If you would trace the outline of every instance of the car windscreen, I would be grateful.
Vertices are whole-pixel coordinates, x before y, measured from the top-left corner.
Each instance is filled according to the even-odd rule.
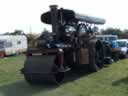
[[[109,41],[112,41],[117,39],[117,37],[109,37]]]
[[[127,47],[127,46],[126,42],[123,41],[119,41],[117,42],[119,47]]]
[[[103,40],[103,37],[96,37],[97,40]]]

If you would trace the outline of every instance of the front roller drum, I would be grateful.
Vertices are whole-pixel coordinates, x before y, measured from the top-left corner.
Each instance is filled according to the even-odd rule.
[[[34,84],[46,82],[50,82],[53,83],[58,84],[62,82],[64,78],[64,72],[55,72],[57,73],[45,74],[24,74],[24,77],[26,81],[30,84]]]
[[[25,79],[26,79],[27,82],[31,84],[40,83],[45,82],[43,81],[50,82],[59,83],[63,81],[64,77],[64,73],[66,73],[62,70],[61,66],[58,65],[63,64],[62,60],[63,61],[62,59],[59,59],[63,57],[59,55],[62,55],[60,54],[57,56],[60,58],[56,59],[57,57],[56,53],[54,56],[54,54],[52,55],[40,55],[28,56],[25,62],[24,67],[22,71],[23,74]]]

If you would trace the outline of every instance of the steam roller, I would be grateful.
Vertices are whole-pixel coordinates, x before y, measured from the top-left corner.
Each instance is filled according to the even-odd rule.
[[[26,54],[26,60],[24,64],[24,66],[21,70],[23,74],[26,81],[31,84],[39,82],[47,81],[57,83],[61,83],[64,79],[65,73],[70,71],[75,72],[81,72],[81,70],[87,70],[95,72],[102,68],[104,65],[104,59],[105,57],[103,45],[102,41],[98,40],[96,40],[95,35],[96,30],[97,32],[96,24],[100,24],[101,25],[105,23],[105,20],[100,18],[79,14],[75,12],[72,10],[64,9],[62,8],[58,9],[57,5],[51,5],[50,7],[50,11],[46,12],[41,15],[41,21],[44,23],[52,25],[52,33],[50,33],[50,36],[46,38],[47,39],[41,38],[38,42],[37,40],[38,46],[35,48],[29,48]],[[45,42],[45,43],[42,42],[46,41]]]

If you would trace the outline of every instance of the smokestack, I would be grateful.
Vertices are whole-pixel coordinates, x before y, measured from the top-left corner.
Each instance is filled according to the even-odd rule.
[[[58,8],[57,10],[58,6],[56,5],[52,5],[50,6],[51,14],[51,20],[52,28],[52,32],[56,34],[56,37],[54,37],[58,40],[59,39],[59,35],[58,28],[59,28],[58,23]]]

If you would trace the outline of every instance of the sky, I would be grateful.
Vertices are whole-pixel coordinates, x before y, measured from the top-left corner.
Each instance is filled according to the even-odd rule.
[[[67,9],[71,9],[75,11],[76,12],[89,15],[103,18],[106,20],[106,24],[101,26],[100,28],[109,28],[107,27],[119,28],[123,30],[126,29],[128,29],[128,4],[128,0],[0,0],[0,34],[6,32],[12,32],[16,29],[22,30],[26,33],[32,32],[33,33],[41,33],[44,28],[51,30],[51,26],[45,24],[40,21],[40,18],[41,14],[49,10],[49,5],[55,4],[59,6],[59,8],[62,7]]]

